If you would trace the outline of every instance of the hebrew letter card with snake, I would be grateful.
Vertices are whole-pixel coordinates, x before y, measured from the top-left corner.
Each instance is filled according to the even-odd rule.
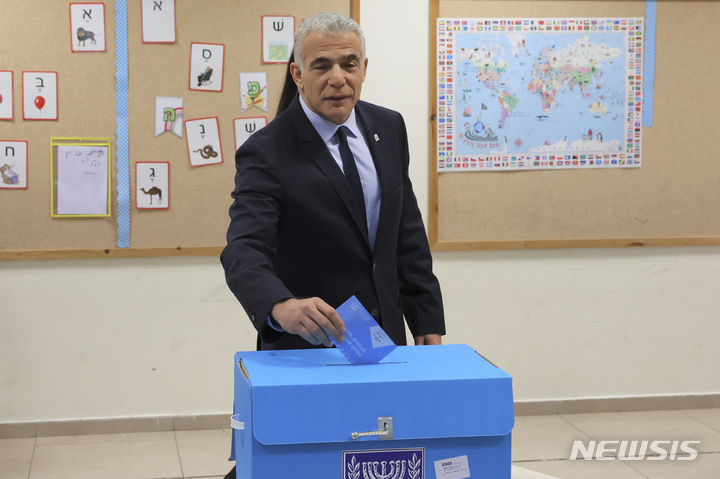
[[[137,209],[169,209],[169,162],[136,162],[136,205]]]
[[[212,118],[194,119],[185,121],[187,141],[191,166],[202,166],[221,163],[223,162],[219,131],[218,117],[210,117]]]
[[[105,12],[103,3],[70,3],[71,52],[102,52],[106,51],[105,37]]]

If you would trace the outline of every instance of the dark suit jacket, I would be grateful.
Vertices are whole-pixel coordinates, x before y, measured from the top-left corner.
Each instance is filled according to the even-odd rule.
[[[297,96],[288,109],[250,137],[236,153],[236,174],[226,247],[221,256],[228,285],[248,314],[259,334],[258,347],[262,349],[300,349],[314,347],[299,336],[278,332],[267,325],[266,320],[274,304],[285,298],[319,297],[335,309],[354,294],[398,345],[406,345],[403,312],[413,336],[445,333],[443,309],[439,284],[432,271],[432,260],[424,227],[408,174],[409,155],[405,125],[399,113],[364,102],[357,102],[356,113],[377,170],[381,191],[381,204],[375,248],[371,249],[358,207],[344,175],[304,112]]]

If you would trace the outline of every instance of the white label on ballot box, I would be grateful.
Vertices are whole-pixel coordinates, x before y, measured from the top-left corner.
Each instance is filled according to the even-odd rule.
[[[467,455],[458,457],[440,460],[434,462],[436,477],[439,479],[463,479],[471,477],[470,474]]]
[[[354,295],[344,303],[336,309],[346,326],[345,341],[341,343],[333,342],[336,346],[348,360],[352,364],[376,364],[395,349],[396,345],[383,329],[379,326],[375,320],[367,311]]]

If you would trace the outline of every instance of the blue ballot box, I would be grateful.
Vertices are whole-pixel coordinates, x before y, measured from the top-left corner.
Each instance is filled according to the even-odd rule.
[[[238,479],[462,479],[466,478],[509,479],[511,468],[511,433],[514,417],[511,377],[466,345],[400,346],[377,364],[350,365],[337,349],[241,352],[235,355],[234,448]]]

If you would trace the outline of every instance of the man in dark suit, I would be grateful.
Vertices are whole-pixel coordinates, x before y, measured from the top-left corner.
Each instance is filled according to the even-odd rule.
[[[330,336],[342,342],[345,326],[335,309],[354,294],[398,345],[406,345],[404,316],[416,344],[439,344],[445,331],[442,301],[438,282],[432,271],[432,260],[422,219],[408,174],[409,153],[405,124],[400,114],[359,100],[367,66],[363,35],[356,22],[337,14],[319,14],[304,21],[296,31],[294,57],[289,69],[299,92],[286,111],[250,137],[236,153],[236,180],[226,246],[221,256],[229,287],[240,301],[258,332],[258,349],[298,349],[331,345]]]

